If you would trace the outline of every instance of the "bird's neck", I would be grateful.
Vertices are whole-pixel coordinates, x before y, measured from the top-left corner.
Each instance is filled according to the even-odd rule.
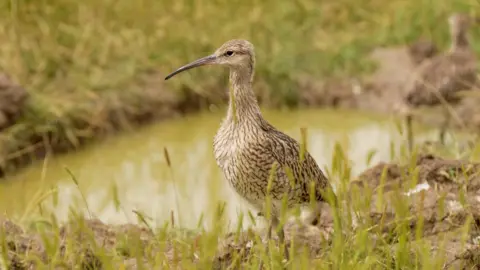
[[[235,68],[231,68],[230,73],[229,105],[226,121],[230,123],[243,123],[251,121],[255,121],[262,117],[261,114],[257,99],[253,91],[252,85],[253,79],[253,68],[245,69]]]
[[[452,36],[452,41],[450,50],[452,51],[456,51],[466,49],[470,48],[468,47],[470,46],[468,37],[466,31],[459,31]]]

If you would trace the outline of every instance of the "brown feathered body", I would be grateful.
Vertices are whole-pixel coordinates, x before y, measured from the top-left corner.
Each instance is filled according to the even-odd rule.
[[[300,155],[300,145],[297,141],[275,128],[264,119],[259,108],[252,86],[255,58],[253,52],[253,47],[249,42],[242,40],[231,40],[219,49],[220,53],[236,45],[236,51],[247,53],[248,61],[243,65],[230,66],[230,97],[227,115],[214,138],[214,153],[216,161],[234,190],[260,212],[264,211],[267,188],[272,168],[276,162],[276,168],[271,187],[269,191],[272,199],[272,215],[276,216],[280,215],[281,203],[284,194],[287,198],[287,206],[290,208],[296,205],[304,205],[310,202],[310,180],[315,183],[315,197],[317,201],[324,201],[321,194],[329,185],[327,179],[311,155],[306,150],[302,161]]]
[[[300,162],[300,147],[299,143],[287,135],[277,130],[259,115],[244,116],[235,124],[225,121],[214,138],[215,157],[218,165],[224,173],[226,180],[231,184],[235,191],[259,211],[263,211],[269,178],[273,164],[277,163],[270,191],[273,200],[272,215],[279,215],[283,195],[287,195],[287,206],[292,207],[297,204],[302,205],[309,202],[309,181],[315,181],[316,191],[315,197],[317,201],[323,201],[320,191],[324,190],[327,185],[327,180],[318,165],[307,151],[305,155],[304,162]],[[290,170],[291,176],[287,175]]]
[[[477,64],[475,53],[470,47],[467,35],[467,31],[470,24],[470,18],[462,14],[455,14],[449,19],[451,26],[451,34],[452,44],[449,51],[426,60],[421,64],[413,75],[413,79],[408,87],[406,99],[407,103],[414,106],[425,105],[433,105],[440,104],[442,98],[448,102],[456,102],[460,100],[457,95],[459,91],[469,90],[475,85],[476,81]]]

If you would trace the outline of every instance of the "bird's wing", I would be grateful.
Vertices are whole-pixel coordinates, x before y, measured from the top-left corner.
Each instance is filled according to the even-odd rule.
[[[301,161],[300,152],[300,144],[292,138],[285,134],[272,128],[268,133],[271,137],[266,146],[270,150],[272,155],[279,166],[279,174],[285,174],[285,176],[292,179],[287,179],[290,181],[295,181],[295,189],[302,194],[300,195],[308,201],[310,187],[309,185],[310,181],[315,181],[316,193],[315,197],[318,200],[322,200],[320,192],[324,190],[329,184],[327,179],[318,165],[311,155],[306,150],[304,153],[303,161]]]

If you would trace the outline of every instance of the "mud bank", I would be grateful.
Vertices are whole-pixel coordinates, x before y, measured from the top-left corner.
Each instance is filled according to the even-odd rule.
[[[448,160],[429,154],[422,154],[412,161],[414,165],[400,165],[393,163],[381,163],[367,170],[351,183],[351,191],[355,190],[372,194],[372,200],[367,215],[359,218],[372,225],[372,230],[376,230],[383,239],[395,243],[397,239],[394,232],[398,230],[399,223],[405,222],[406,228],[411,229],[412,239],[415,234],[420,234],[431,246],[431,254],[445,254],[444,268],[464,269],[478,265],[480,261],[479,245],[480,235],[480,164],[457,160]],[[402,220],[397,218],[402,210],[396,204],[401,196],[409,196]],[[465,240],[462,235],[462,230],[466,230],[468,235]],[[383,202],[380,208],[378,203],[379,199]],[[467,223],[471,223],[470,227],[466,229]]]
[[[338,212],[342,223],[344,239],[351,241],[360,233],[367,233],[374,252],[381,257],[383,253],[395,254],[403,228],[407,230],[408,246],[413,258],[421,252],[420,247],[428,242],[432,256],[440,256],[442,268],[471,269],[480,264],[480,198],[480,165],[456,160],[447,160],[431,155],[420,155],[410,166],[391,163],[381,163],[367,170],[351,183]],[[33,223],[27,230],[6,219],[1,220],[0,227],[5,244],[3,250],[11,269],[38,269],[42,265],[55,265],[67,267],[80,266],[84,269],[97,269],[112,267],[116,269],[151,269],[160,262],[165,267],[180,267],[180,262],[195,265],[206,263],[217,269],[236,268],[257,258],[262,246],[254,243],[266,238],[265,230],[256,231],[250,230],[238,233],[230,233],[225,236],[211,235],[207,232],[181,232],[177,229],[154,231],[149,228],[130,224],[122,225],[107,225],[96,219],[79,218],[59,227],[43,222]],[[294,242],[293,258],[298,254],[308,254],[310,260],[328,260],[328,254],[332,247],[334,226],[332,209],[325,203],[321,221],[317,226],[308,226],[291,219],[285,224],[287,244]],[[399,191],[408,190],[413,175],[417,175],[418,183],[424,183],[429,187],[411,194]],[[213,251],[202,250],[202,241],[213,241],[216,247]],[[406,202],[402,211],[396,204],[400,199]],[[363,202],[356,201],[355,196],[360,190]],[[383,207],[378,207],[379,200],[383,201]],[[379,261],[383,266],[388,261]],[[274,234],[274,242],[279,240]]]
[[[23,119],[26,114],[35,114],[31,107],[35,105],[35,100],[28,99],[28,91],[9,81],[6,76],[0,77],[0,95],[2,99],[0,103],[0,176],[12,172],[36,159],[42,159],[48,154],[66,152],[77,148],[94,139],[98,139],[115,132],[127,129],[156,120],[175,117],[201,110],[209,110],[211,106],[226,104],[227,98],[223,78],[218,78],[210,80],[199,88],[209,89],[200,93],[184,85],[175,91],[170,90],[163,80],[165,73],[150,70],[141,75],[124,91],[106,92],[94,97],[82,96],[77,99],[79,104],[70,112],[57,117],[53,122],[43,123],[41,119],[27,122]],[[323,107],[353,109],[379,113],[395,114],[399,112],[404,94],[405,82],[414,68],[425,59],[434,56],[438,51],[431,42],[422,39],[406,47],[390,48],[381,48],[373,51],[369,58],[379,66],[373,74],[356,78],[331,78],[325,79],[313,78],[307,75],[300,75],[292,78],[296,97],[283,100],[275,93],[269,93],[259,79],[254,88],[260,103],[267,107],[278,108],[283,106],[296,107]],[[479,96],[467,98],[452,107],[454,115],[451,126],[455,127],[480,129],[480,110],[477,105],[480,101]],[[415,119],[423,124],[434,126],[444,125],[446,114],[436,110],[416,114]]]
[[[432,256],[442,257],[442,269],[473,269],[480,264],[480,165],[458,160],[447,160],[428,154],[418,156],[413,166],[393,163],[381,163],[367,170],[350,183],[349,190],[343,201],[343,207],[340,211],[345,239],[352,237],[352,231],[369,233],[370,243],[377,252],[394,252],[399,244],[399,237],[402,229],[408,230],[409,248],[413,258],[417,258],[420,243],[429,245]],[[287,223],[287,245],[293,240],[299,252],[304,252],[305,246],[312,259],[322,259],[331,244],[334,228],[333,210],[325,203],[321,223],[316,227],[301,225],[294,222]],[[226,239],[218,259],[225,266],[231,262],[232,254],[249,251],[248,244],[249,239],[239,243]],[[417,183],[424,187],[412,192],[409,186],[414,177]],[[350,219],[346,209],[350,209],[352,214]],[[400,201],[406,202],[400,207]],[[379,201],[383,202],[380,208]]]

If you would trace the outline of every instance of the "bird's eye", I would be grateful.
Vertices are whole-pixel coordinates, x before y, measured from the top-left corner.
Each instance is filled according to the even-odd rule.
[[[232,51],[228,51],[224,54],[227,56],[231,56],[235,53]]]

